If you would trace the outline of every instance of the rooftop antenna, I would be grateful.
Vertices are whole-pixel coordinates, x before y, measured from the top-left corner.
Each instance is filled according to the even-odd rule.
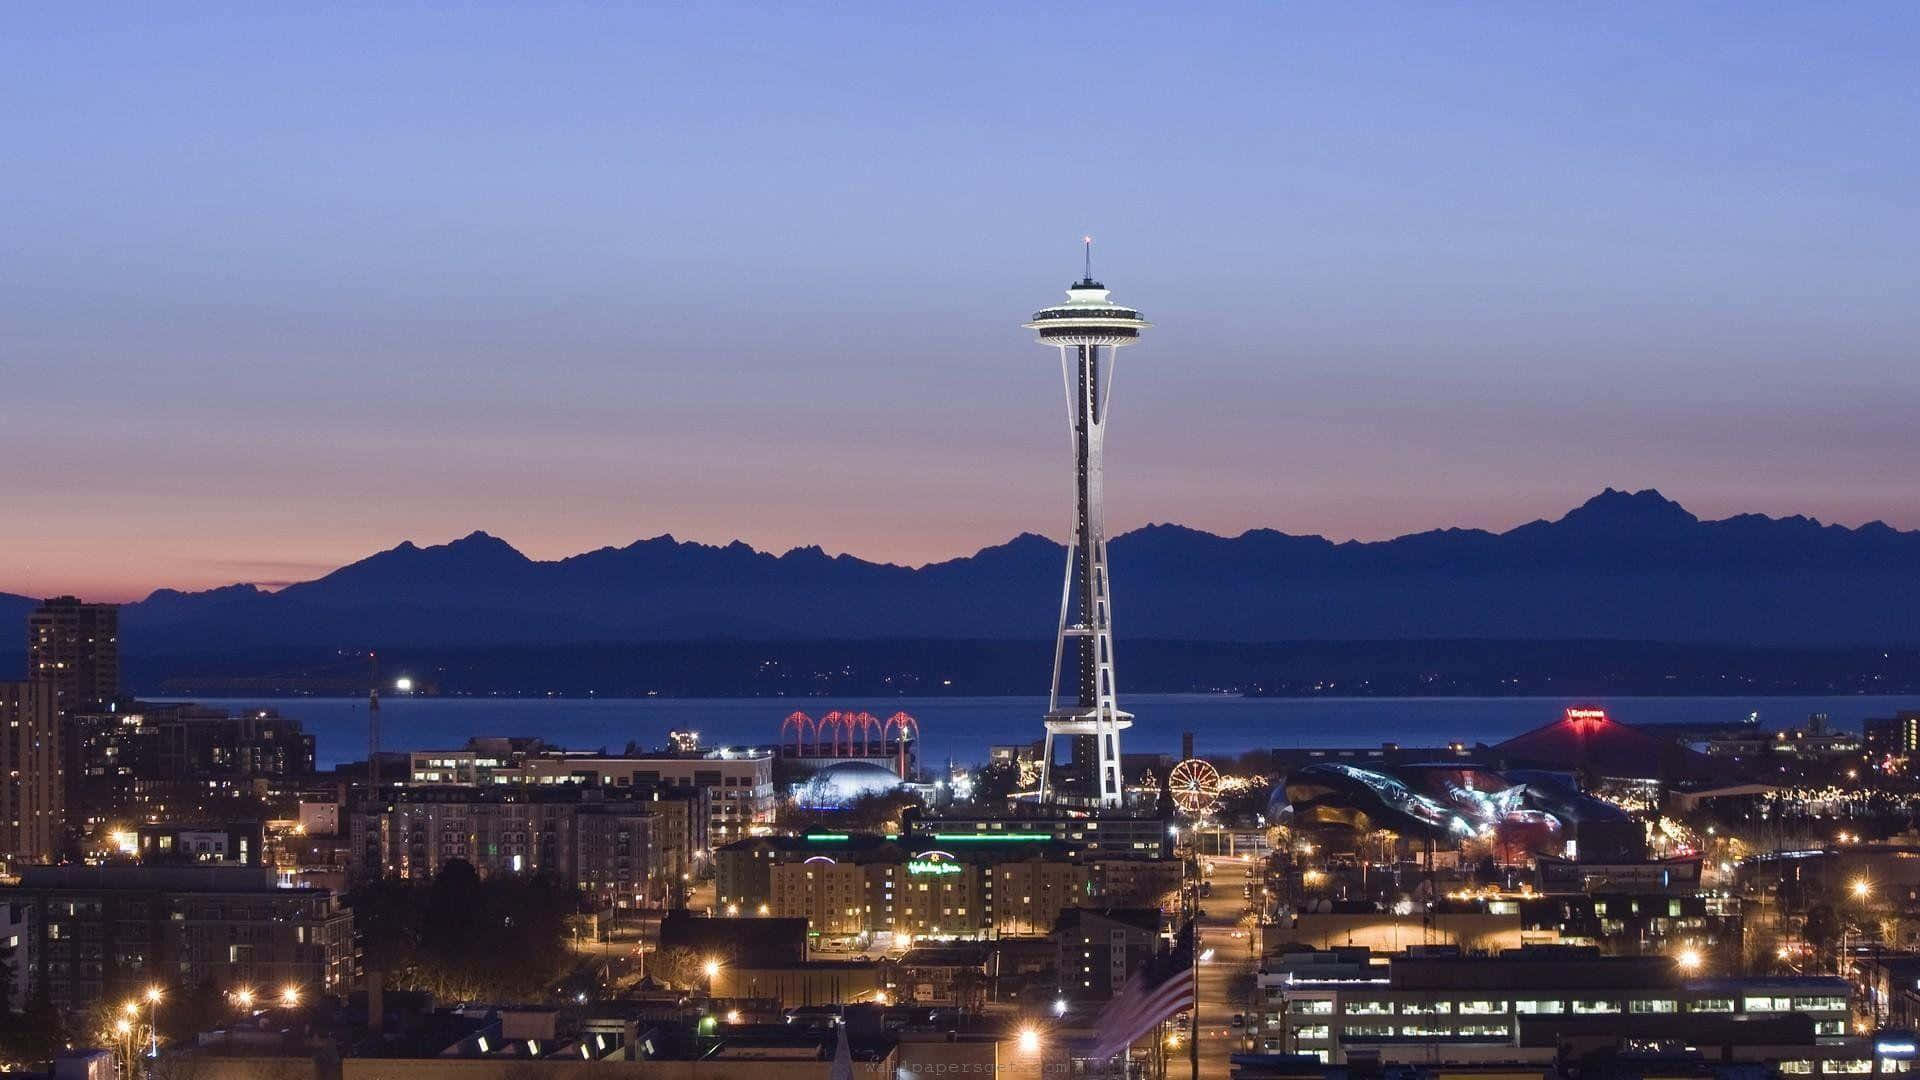
[[[1091,269],[1091,258],[1092,236],[1083,236],[1084,254],[1084,280],[1092,282]]]
[[[370,669],[371,675],[369,687],[368,710],[368,729],[369,749],[368,766],[369,784],[372,796],[376,799],[380,780],[379,760],[380,734],[379,665],[376,651],[369,649]]]

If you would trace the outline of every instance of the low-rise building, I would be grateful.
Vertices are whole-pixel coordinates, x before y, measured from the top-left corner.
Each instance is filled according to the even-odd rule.
[[[463,749],[419,751],[410,754],[409,782],[416,785],[481,787],[508,786],[537,788],[569,785],[612,788],[640,787],[704,789],[710,800],[710,819],[707,828],[714,844],[728,843],[772,822],[776,807],[772,754],[721,749],[698,754],[619,757],[553,748],[534,738],[475,738]]]
[[[802,963],[808,958],[807,924],[803,919],[774,917],[697,917],[683,909],[670,912],[660,921],[659,944],[661,949],[681,949],[725,965],[752,964],[787,966]]]
[[[996,963],[997,947],[988,944],[970,943],[934,947],[920,946],[908,950],[895,964],[892,980],[892,995],[895,1002],[948,1006],[976,1012],[985,1007]]]
[[[139,861],[152,865],[171,863],[214,863],[257,866],[264,864],[265,830],[261,822],[238,822],[218,826],[158,822],[139,824],[134,834]]]
[[[1123,986],[1129,976],[1156,953],[1164,916],[1157,908],[1071,908],[1062,912],[1052,932],[1057,950],[1056,968],[1061,990],[1076,1001],[1101,1001],[1110,999]]]
[[[451,860],[465,860],[483,874],[554,873],[603,903],[618,907],[645,906],[678,895],[705,840],[705,790],[638,785],[615,787],[563,785],[540,788],[505,785],[490,788],[405,786],[382,790],[374,801],[363,801],[352,811],[350,844],[359,873],[430,879]]]
[[[983,843],[1055,842],[1062,845],[1073,859],[1171,859],[1174,839],[1171,820],[1158,816],[1036,816],[1008,817],[927,816],[911,808],[903,816],[904,835],[910,843],[936,847],[950,844]]]
[[[1268,940],[1319,947],[1363,946],[1385,954],[1426,946],[1452,946],[1469,953],[1493,953],[1535,945],[1593,945],[1606,955],[1675,954],[1688,948],[1704,953],[1720,951],[1735,957],[1741,940],[1742,920],[1737,899],[1726,896],[1614,893],[1544,895],[1531,893],[1444,898],[1420,909],[1389,909],[1370,902],[1319,902],[1283,918],[1278,927],[1268,932]]]
[[[739,962],[720,964],[710,981],[713,997],[773,1001],[786,1008],[886,1002],[888,966],[874,960],[815,960],[785,964],[750,958]]]
[[[155,866],[70,866],[26,867],[19,885],[0,887],[0,903],[28,908],[27,955],[34,985],[45,986],[55,1006],[71,1010],[133,994],[149,985],[292,986],[333,993],[352,981],[355,962],[352,915],[329,890],[279,888],[268,868],[209,865]]]
[[[1076,858],[1070,846],[1043,835],[1010,837],[996,833],[942,845],[927,837],[816,833],[807,835],[754,837],[722,847],[715,853],[717,898],[722,911],[737,914],[808,918],[816,937],[856,937],[863,934],[911,935],[912,939],[972,939],[1049,934],[1062,911],[1077,906],[1156,906],[1178,890],[1181,864],[1174,860]]]
[[[1863,721],[1863,744],[1869,755],[1876,760],[1891,758],[1905,760],[1920,752],[1920,710],[1897,710],[1893,717],[1868,718]]]

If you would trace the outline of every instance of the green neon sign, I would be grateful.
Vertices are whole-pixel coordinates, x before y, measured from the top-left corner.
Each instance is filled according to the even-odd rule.
[[[822,842],[845,841],[850,839],[850,835],[845,833],[814,833],[803,836],[805,840],[811,842]]]
[[[957,863],[926,860],[910,860],[907,865],[909,875],[930,875],[939,876],[956,875],[961,872],[961,867]]]

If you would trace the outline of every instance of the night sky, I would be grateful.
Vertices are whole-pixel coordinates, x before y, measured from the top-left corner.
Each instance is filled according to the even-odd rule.
[[[1920,527],[1920,223],[1920,8],[1910,4],[1204,4],[1198,14],[1112,4],[1030,5],[311,5],[140,5],[17,5],[0,38],[0,591],[129,598],[154,587],[299,580],[405,538],[436,543],[482,527],[543,558],[657,534],[921,562],[1068,525],[1069,470],[1058,363],[1017,325],[1078,276],[1081,234],[1096,236],[1095,274],[1158,325],[1120,360],[1110,438],[1110,525],[1173,521],[1226,533],[1257,526],[1369,539],[1448,524],[1502,528],[1563,511],[1604,487],[1657,487],[1705,517],[1752,511]]]

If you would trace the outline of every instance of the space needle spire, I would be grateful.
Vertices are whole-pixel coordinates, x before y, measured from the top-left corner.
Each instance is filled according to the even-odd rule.
[[[1059,350],[1067,399],[1076,493],[1074,528],[1069,536],[1040,779],[1039,800],[1118,808],[1122,803],[1120,732],[1131,726],[1132,717],[1118,707],[1111,624],[1111,596],[1102,502],[1105,427],[1117,349],[1137,341],[1141,331],[1151,326],[1136,311],[1110,302],[1108,290],[1091,276],[1091,237],[1085,237],[1083,279],[1069,287],[1067,302],[1040,310],[1023,326],[1036,332],[1039,343]],[[1071,769],[1061,764],[1055,755],[1058,738],[1071,739]]]

